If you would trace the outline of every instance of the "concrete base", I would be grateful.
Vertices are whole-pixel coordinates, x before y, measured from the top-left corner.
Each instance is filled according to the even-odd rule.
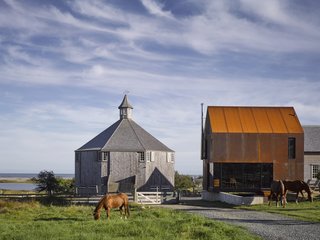
[[[203,191],[201,194],[203,200],[212,201],[219,201],[235,205],[249,205],[262,204],[267,203],[268,200],[267,197],[259,196],[242,196],[234,195],[229,193],[223,192],[216,193],[214,192]]]

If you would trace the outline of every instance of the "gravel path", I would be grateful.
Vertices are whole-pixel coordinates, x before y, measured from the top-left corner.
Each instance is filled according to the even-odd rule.
[[[320,239],[320,223],[314,223],[297,220],[281,215],[262,212],[225,208],[219,208],[204,206],[206,207],[187,205],[182,205],[178,204],[176,205],[165,205],[165,207],[172,208],[197,214],[203,215],[203,216],[243,227],[247,229],[251,232],[260,236],[264,239],[276,240],[313,240]]]

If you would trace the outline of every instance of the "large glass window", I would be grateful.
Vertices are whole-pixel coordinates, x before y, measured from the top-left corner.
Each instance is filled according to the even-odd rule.
[[[291,159],[295,159],[296,157],[296,139],[294,138],[288,138],[288,158]]]
[[[269,188],[271,184],[273,177],[273,165],[270,163],[262,163],[264,164],[258,163],[253,164],[247,163],[219,163],[214,165],[214,179],[220,179],[221,185],[221,189],[224,189],[228,191],[245,191],[250,190],[254,191],[263,188]]]

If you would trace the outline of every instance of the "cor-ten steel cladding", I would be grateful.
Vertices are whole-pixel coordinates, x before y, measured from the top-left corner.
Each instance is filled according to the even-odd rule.
[[[288,179],[292,180],[299,179],[303,179],[304,137],[303,129],[293,107],[231,107],[209,106],[207,110],[207,114],[204,135],[206,156],[204,164],[204,175],[208,175],[208,169],[205,169],[209,163],[273,163],[273,179]],[[295,138],[295,155],[293,159],[289,159],[288,148],[288,142],[289,138]]]

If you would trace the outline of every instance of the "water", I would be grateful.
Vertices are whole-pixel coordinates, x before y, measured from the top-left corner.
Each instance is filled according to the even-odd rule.
[[[0,183],[0,189],[13,190],[26,190],[30,191],[35,189],[36,188],[36,184],[30,183],[18,183],[14,182],[16,183]],[[35,177],[39,174],[35,173],[0,173],[0,179],[4,179],[8,180],[13,179],[11,180],[18,179],[29,179]],[[69,179],[74,178],[74,174],[55,174],[56,177],[66,178]]]
[[[36,184],[28,183],[0,183],[0,189],[11,190],[25,190],[30,191],[35,189],[36,188]]]
[[[0,178],[25,178],[29,179],[27,178],[37,177],[38,174],[36,173],[0,173]],[[55,174],[56,177],[69,178],[73,178],[74,176],[74,174]]]

